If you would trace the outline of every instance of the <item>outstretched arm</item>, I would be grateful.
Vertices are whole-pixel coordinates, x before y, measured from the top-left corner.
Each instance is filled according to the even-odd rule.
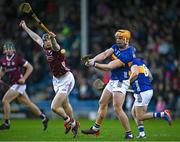
[[[108,49],[103,52],[102,52],[94,57],[94,58],[87,60],[89,61],[84,64],[87,66],[91,66],[95,64],[97,62],[103,61],[104,60],[108,57],[112,55],[114,51],[112,48],[110,48]]]
[[[32,39],[42,47],[43,47],[43,41],[41,37],[37,34],[34,32],[28,27],[27,26],[24,20],[22,20],[19,25],[21,27],[25,30]]]
[[[113,69],[124,66],[124,63],[122,62],[118,59],[117,59],[115,60],[114,60],[108,63],[109,64],[105,64],[95,63],[94,66],[95,68],[105,71],[111,71]]]
[[[94,60],[94,62],[99,62],[104,60],[108,57],[112,55],[114,50],[111,48],[108,49],[101,53],[95,56],[92,60]]]

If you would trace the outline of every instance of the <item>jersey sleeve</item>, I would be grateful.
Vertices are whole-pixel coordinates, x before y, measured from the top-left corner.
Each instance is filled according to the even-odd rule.
[[[115,44],[114,44],[110,47],[115,51],[117,49],[117,45]]]
[[[20,66],[22,66],[28,61],[21,56],[18,56],[17,61],[19,65]]]

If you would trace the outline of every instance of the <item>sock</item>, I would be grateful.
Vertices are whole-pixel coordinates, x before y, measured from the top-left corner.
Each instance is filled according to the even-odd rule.
[[[76,123],[75,119],[71,118],[68,116],[64,118],[64,120],[66,123],[70,123],[69,124],[72,128],[75,127]]]
[[[164,112],[154,112],[153,115],[154,118],[163,118],[164,116]]]
[[[63,118],[65,122],[66,122],[70,121],[70,117],[68,116],[64,118]]]
[[[93,130],[98,131],[100,129],[100,125],[95,123],[92,128]]]
[[[41,112],[40,117],[42,120],[43,122],[46,118],[46,116],[43,112],[42,114]]]
[[[139,134],[139,135],[144,136],[145,136],[145,133],[143,124],[141,124],[138,126]]]
[[[71,126],[73,129],[76,125],[76,121],[73,119],[72,118],[73,122],[71,122]]]
[[[5,119],[4,122],[4,124],[9,125],[10,125],[10,120],[9,119]]]

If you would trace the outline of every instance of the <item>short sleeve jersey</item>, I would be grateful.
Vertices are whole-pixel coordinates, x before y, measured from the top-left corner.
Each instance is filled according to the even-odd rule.
[[[9,82],[12,86],[12,84],[16,84],[17,83],[18,85],[18,80],[22,77],[23,67],[24,65],[27,61],[23,58],[20,56],[16,54],[12,55],[9,59],[7,56],[1,58],[0,61],[0,66],[1,66],[3,71],[5,72],[9,79]]]
[[[131,66],[136,65],[138,66],[139,70],[139,74],[136,80],[132,82],[132,88],[137,94],[144,91],[151,90],[152,88],[151,82],[149,78],[149,73],[148,69],[145,64],[141,59],[135,58],[134,58],[132,62]]]
[[[112,59],[115,60],[117,59],[121,61],[119,62],[123,62],[125,66],[124,67],[120,67],[112,70],[111,73],[111,80],[119,80],[121,81],[125,80],[129,78],[128,73],[129,71],[129,67],[132,62],[132,61],[135,56],[135,48],[133,46],[129,46],[125,49],[121,50],[117,45],[118,44],[114,44],[111,48],[113,48],[114,51],[112,55]]]

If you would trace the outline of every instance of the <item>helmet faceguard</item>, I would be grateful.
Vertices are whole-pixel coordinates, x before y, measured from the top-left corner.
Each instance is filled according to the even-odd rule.
[[[52,45],[52,43],[50,39],[50,37],[48,33],[46,33],[42,35],[42,38],[44,45],[43,45],[45,49],[51,49]]]
[[[13,42],[11,41],[6,41],[3,46],[3,52],[5,53],[7,51],[11,51],[16,52],[15,46]]]
[[[42,35],[42,40],[44,41],[48,41],[46,40],[50,39],[48,33],[46,33]]]

